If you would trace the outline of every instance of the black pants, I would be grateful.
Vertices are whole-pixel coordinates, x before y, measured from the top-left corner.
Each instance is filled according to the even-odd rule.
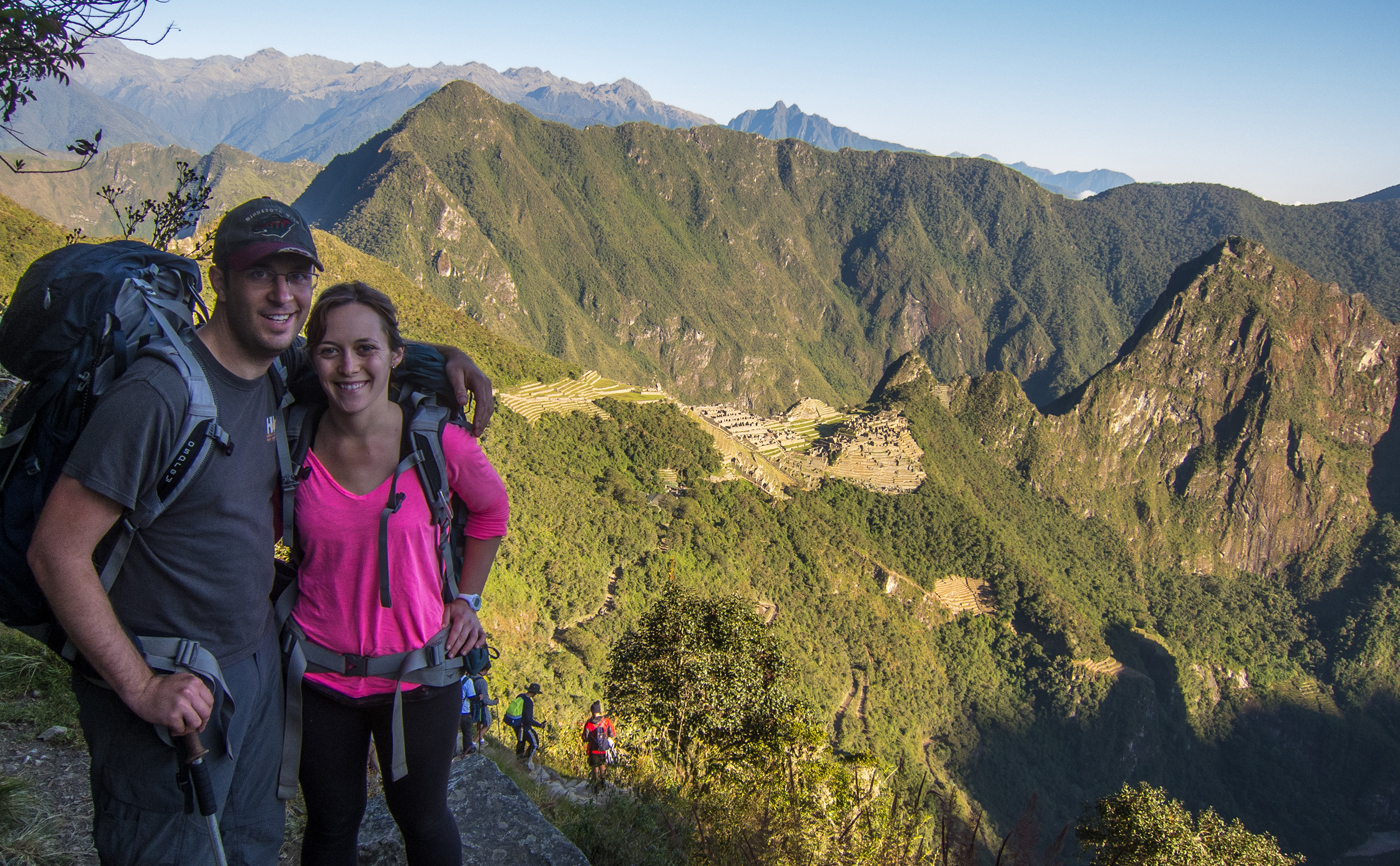
[[[540,745],[538,735],[533,726],[527,725],[523,720],[515,726],[517,737],[516,754],[528,762]]]
[[[391,767],[391,706],[356,707],[335,701],[308,685],[304,688],[304,720],[300,780],[307,807],[307,820],[301,860],[305,866],[355,866],[358,860],[358,832],[366,804],[366,757],[372,732],[381,768]],[[384,780],[386,803],[404,838],[407,861],[412,866],[461,866],[461,835],[446,802],[447,780],[454,751],[460,707],[460,692],[455,685],[437,689],[425,700],[404,700],[403,721],[408,773],[398,781]]]

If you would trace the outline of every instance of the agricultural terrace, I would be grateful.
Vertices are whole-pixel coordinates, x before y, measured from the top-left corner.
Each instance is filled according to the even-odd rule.
[[[659,389],[647,389],[603,378],[596,371],[588,370],[577,378],[567,378],[550,384],[532,382],[499,392],[496,399],[513,411],[523,416],[532,424],[545,413],[567,414],[575,411],[597,417],[609,417],[594,401],[604,398],[633,402],[650,402],[671,399]]]

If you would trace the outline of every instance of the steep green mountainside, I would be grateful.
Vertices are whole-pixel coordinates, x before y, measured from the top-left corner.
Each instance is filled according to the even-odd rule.
[[[1396,199],[1400,199],[1400,184],[1393,186],[1350,200],[1354,202],[1363,202],[1380,201]]]
[[[221,144],[204,156],[179,146],[159,147],[147,144],[128,144],[103,150],[93,164],[80,171],[58,174],[5,174],[0,177],[0,192],[49,220],[71,228],[81,228],[88,237],[102,237],[120,234],[120,227],[108,204],[96,195],[105,184],[127,191],[118,204],[135,203],[147,198],[163,199],[165,193],[174,187],[178,174],[177,162],[182,161],[194,166],[199,174],[206,177],[213,189],[205,222],[232,207],[253,197],[267,195],[287,202],[296,199],[322,167],[304,160],[288,163],[270,162]],[[72,163],[38,159],[27,161],[35,168],[63,167]]]
[[[837,404],[862,401],[889,362],[914,348],[941,379],[1001,369],[1014,375],[1039,404],[1073,389],[1108,360],[1158,294],[1175,264],[1194,258],[1228,234],[1246,233],[1349,291],[1365,291],[1388,316],[1400,311],[1400,202],[1281,207],[1223,187],[1129,185],[1078,203],[1050,194],[1010,168],[984,160],[950,159],[910,153],[827,152],[793,140],[775,142],[714,127],[672,131],[643,123],[579,130],[541,121],[465,82],[453,82],[412,109],[393,127],[331,163],[297,203],[318,224],[382,259],[513,340],[632,382],[660,381],[691,402],[738,400],[761,410],[780,409],[806,394]]]
[[[1367,529],[1362,545],[1332,563],[1337,580],[1328,595],[1309,594],[1278,575],[1236,574],[1224,579],[1144,563],[1104,519],[1084,518],[994,461],[970,429],[945,409],[926,376],[887,388],[882,404],[904,409],[930,479],[913,494],[886,497],[835,480],[777,503],[747,484],[705,482],[718,461],[705,438],[668,404],[601,403],[611,417],[543,415],[533,426],[510,412],[497,417],[485,445],[512,492],[513,524],[493,575],[483,619],[502,652],[495,688],[542,682],[541,714],[571,722],[597,696],[608,650],[672,579],[702,593],[739,592],[767,615],[797,664],[802,690],[842,752],[873,752],[917,779],[927,769],[936,790],[960,789],[989,810],[989,820],[1004,833],[1034,792],[1051,835],[1076,817],[1085,800],[1113,792],[1125,781],[1148,780],[1198,808],[1207,804],[1279,836],[1286,848],[1329,860],[1392,821],[1400,801],[1400,728],[1395,725],[1400,667],[1392,648],[1400,605],[1400,533],[1389,519]],[[992,615],[951,617],[930,592],[950,576],[988,582]],[[678,496],[663,493],[659,468],[676,469],[685,488]]]
[[[1373,472],[1383,461],[1377,448],[1393,425],[1400,329],[1375,312],[1366,299],[1320,283],[1252,241],[1231,238],[1180,269],[1117,360],[1042,415],[1005,374],[958,382],[953,389],[955,411],[1002,463],[1083,513],[1098,515],[1127,537],[1141,554],[1200,573],[1236,568],[1258,573],[1277,569],[1298,556],[1351,537],[1368,525],[1375,515]]]
[[[502,413],[486,446],[508,483],[517,519],[494,576],[487,624],[503,647],[506,682],[543,681],[552,716],[570,718],[599,693],[598,673],[608,649],[672,578],[703,592],[736,591],[752,599],[797,658],[804,697],[822,712],[839,750],[870,751],[972,796],[1004,832],[1034,792],[1051,835],[1076,817],[1082,803],[1140,779],[1161,786],[1196,809],[1208,805],[1279,837],[1284,847],[1328,862],[1366,837],[1400,822],[1400,532],[1391,512],[1375,516],[1365,489],[1394,457],[1395,360],[1368,360],[1368,347],[1392,352],[1394,329],[1361,301],[1318,283],[1255,244],[1234,240],[1186,267],[1118,361],[1086,385],[1085,420],[1064,430],[1061,454],[1036,454],[1036,469],[1056,465],[1063,489],[1021,466],[989,435],[997,421],[1054,445],[1056,416],[1033,422],[1029,403],[976,403],[1017,385],[1003,374],[955,387],[951,412],[924,366],[910,358],[890,368],[876,400],[908,416],[929,479],[913,494],[887,497],[834,480],[776,503],[747,485],[704,482],[718,460],[668,405],[603,403],[611,418],[545,415],[533,425]],[[1113,509],[1113,484],[1103,483],[1105,505],[1082,503],[1064,491],[1094,491],[1103,477],[1131,476],[1148,458],[1114,443],[1112,406],[1151,404],[1153,387],[1202,416],[1208,442],[1242,491],[1161,493],[1163,514]],[[1199,527],[1204,537],[1182,550],[1292,555],[1251,571],[1206,558],[1174,558],[1140,540],[1155,532],[1177,542]],[[929,594],[950,577],[987,582],[992,615],[951,617]],[[1314,501],[1328,533],[1299,542],[1299,511]],[[1257,389],[1220,410],[1220,379]],[[679,496],[663,494],[658,468],[676,468],[686,488]],[[1217,489],[1222,471],[1202,459],[1193,477]],[[1147,441],[1173,437],[1172,425],[1158,421]],[[1116,404],[1114,382],[1133,384]]]
[[[7,305],[18,278],[34,259],[63,244],[65,235],[64,230],[0,194],[0,309]]]
[[[1199,256],[1229,236],[1250,237],[1320,280],[1337,282],[1348,293],[1363,292],[1378,311],[1393,321],[1400,320],[1400,200],[1286,206],[1264,200],[1242,190],[1210,184],[1133,184],[1109,190],[1065,211],[1074,215],[1075,237],[1086,258],[1097,262],[1114,303],[1129,311],[1134,322],[1147,313],[1176,267]]]

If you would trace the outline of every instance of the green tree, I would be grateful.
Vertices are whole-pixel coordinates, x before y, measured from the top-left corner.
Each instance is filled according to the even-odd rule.
[[[672,583],[634,629],[629,629],[610,653],[604,693],[618,718],[655,732],[685,784],[701,778],[708,759],[801,739],[806,727],[802,704],[790,693],[791,667],[776,639],[754,613],[752,603],[735,595],[701,598]]]
[[[1164,790],[1142,783],[1135,789],[1124,786],[1116,795],[1098,800],[1091,815],[1085,815],[1076,829],[1082,848],[1093,853],[1092,863],[1119,866],[1293,866],[1305,858],[1282,853],[1272,835],[1250,833],[1237,819],[1227,823],[1208,806],[1197,820],[1179,801],[1170,799]]]

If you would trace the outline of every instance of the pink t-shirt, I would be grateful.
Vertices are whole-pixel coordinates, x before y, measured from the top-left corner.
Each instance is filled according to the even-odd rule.
[[[311,641],[338,652],[378,656],[419,648],[441,630],[444,607],[436,528],[415,469],[400,475],[397,490],[407,495],[399,511],[389,518],[389,580],[392,608],[380,605],[378,536],[380,515],[388,500],[392,477],[367,495],[352,494],[335,481],[311,451],[305,465],[310,474],[298,486],[295,499],[297,530],[304,551],[299,573],[300,596],[292,614]],[[480,540],[505,535],[509,509],[506,488],[473,436],[455,425],[447,425],[442,438],[450,485],[468,511],[466,535]],[[353,698],[393,692],[394,680],[317,672],[306,677]]]

